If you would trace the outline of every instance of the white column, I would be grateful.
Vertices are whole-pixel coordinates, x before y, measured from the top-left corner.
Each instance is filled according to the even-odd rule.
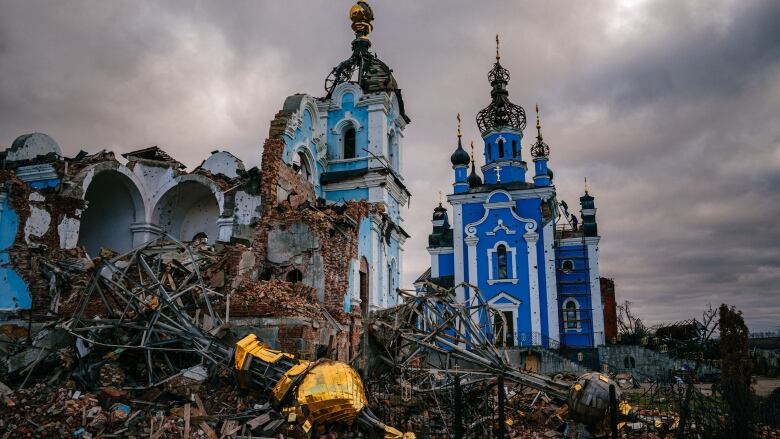
[[[555,251],[553,246],[554,240],[554,222],[550,221],[543,227],[543,232],[545,264],[545,270],[547,302],[548,334],[550,338],[559,341],[560,337],[559,318],[559,307],[557,297],[557,284],[555,260]]]
[[[594,335],[594,346],[604,345],[604,332],[603,305],[601,299],[600,282],[599,278],[600,276],[598,262],[598,245],[600,238],[595,237],[591,238],[586,238],[587,251],[590,276],[591,301],[592,309],[592,323]]]
[[[370,296],[369,303],[371,307],[376,308],[380,307],[381,301],[381,294],[382,290],[381,281],[381,272],[382,274],[380,247],[381,243],[381,239],[378,232],[378,226],[373,219],[370,220],[371,224],[370,245],[370,267],[369,271],[370,281]]]
[[[456,286],[464,281],[464,266],[463,243],[463,238],[464,228],[463,230],[462,204],[458,203],[453,205],[453,225],[454,259],[454,282]],[[458,303],[463,303],[465,300],[465,293],[464,288],[456,288],[456,299]]]
[[[137,247],[159,236],[162,230],[159,226],[151,223],[134,223],[129,227],[132,234],[133,246]]]
[[[531,325],[532,333],[541,333],[541,323],[538,278],[537,249],[538,235],[535,231],[524,234],[527,245],[527,254],[530,294],[529,293],[531,316]]]
[[[477,244],[480,239],[475,236],[471,236],[464,239],[467,245],[468,257],[468,261],[469,283],[473,285],[478,287],[477,262]]]

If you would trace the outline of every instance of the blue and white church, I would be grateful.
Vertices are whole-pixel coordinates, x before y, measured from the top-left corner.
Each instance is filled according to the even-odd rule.
[[[594,199],[587,191],[581,198],[581,220],[569,213],[566,203],[557,199],[552,172],[548,166],[550,148],[543,140],[537,109],[537,135],[534,142],[525,147],[526,113],[522,107],[511,102],[507,88],[511,74],[501,65],[498,50],[495,63],[488,75],[491,87],[491,103],[477,114],[476,121],[484,143],[484,165],[477,171],[472,150],[471,158],[462,146],[459,114],[457,146],[451,158],[454,177],[452,194],[446,195],[454,213],[451,222],[447,210],[441,203],[434,209],[427,249],[431,259],[431,268],[417,279],[416,286],[422,289],[427,281],[446,288],[455,286],[458,303],[471,303],[478,298],[471,286],[478,288],[483,298],[506,317],[506,337],[497,334],[493,341],[507,347],[538,346],[546,348],[588,348],[604,344],[603,308],[600,291],[598,256],[599,237],[596,224]],[[526,149],[530,154],[533,164],[529,174]]]

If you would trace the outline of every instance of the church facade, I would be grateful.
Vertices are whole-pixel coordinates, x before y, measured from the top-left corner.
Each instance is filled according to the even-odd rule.
[[[581,198],[581,220],[568,213],[568,205],[557,199],[552,172],[548,167],[550,149],[543,139],[537,111],[536,141],[523,143],[527,115],[522,107],[511,102],[507,87],[511,75],[501,64],[497,50],[496,61],[488,75],[492,88],[490,104],[477,115],[476,120],[484,145],[484,165],[477,171],[472,150],[471,157],[463,148],[459,125],[456,150],[450,157],[454,174],[453,192],[447,196],[453,212],[452,221],[441,201],[434,211],[427,249],[431,259],[431,268],[416,281],[417,289],[425,289],[428,282],[445,287],[454,287],[460,303],[469,304],[485,300],[504,315],[503,321],[479,322],[485,327],[502,328],[491,335],[496,344],[509,347],[527,346],[585,348],[604,344],[604,327],[599,278],[598,255],[599,237],[596,224],[594,199],[587,191]],[[529,154],[532,160],[530,170],[526,158]]]

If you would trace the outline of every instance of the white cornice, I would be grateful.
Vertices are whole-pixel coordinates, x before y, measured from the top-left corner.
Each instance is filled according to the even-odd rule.
[[[407,192],[400,187],[390,173],[384,175],[374,172],[370,172],[356,179],[323,185],[323,192],[329,192],[362,188],[367,188],[384,187],[393,198],[401,205],[405,205],[408,200]]]
[[[513,200],[539,198],[546,200],[555,195],[555,187],[553,186],[544,187],[512,190],[513,191],[506,191],[511,195]],[[446,197],[451,204],[458,204],[478,202],[484,203],[490,194],[490,192],[481,192],[479,193],[473,193],[451,194]]]
[[[447,254],[455,252],[453,247],[428,247],[427,249],[430,254]]]

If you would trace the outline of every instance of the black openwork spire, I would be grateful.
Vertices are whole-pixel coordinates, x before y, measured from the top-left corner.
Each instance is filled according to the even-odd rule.
[[[536,123],[537,133],[537,140],[531,147],[530,151],[533,158],[548,158],[550,150],[549,146],[543,141],[543,137],[541,133],[541,129],[539,111],[538,103],[536,106],[536,113],[537,119]]]
[[[526,126],[526,115],[524,110],[521,106],[514,104],[509,101],[507,88],[506,87],[510,77],[509,71],[504,68],[500,63],[499,42],[498,34],[496,37],[496,61],[493,67],[487,75],[492,87],[491,95],[492,101],[490,105],[478,113],[477,118],[477,124],[482,134],[484,135],[491,131],[502,128],[508,128],[520,132],[524,130]]]
[[[371,7],[364,1],[359,1],[350,9],[349,17],[352,22],[351,26],[355,34],[355,38],[352,42],[352,55],[333,69],[325,81],[326,99],[331,97],[337,85],[346,82],[355,82],[360,86],[364,93],[372,93],[381,91],[388,92],[395,92],[398,98],[402,116],[408,122],[410,121],[403,109],[403,102],[399,88],[392,74],[392,69],[379,59],[375,54],[370,52],[371,43],[368,37],[373,28],[372,22],[374,17]]]

